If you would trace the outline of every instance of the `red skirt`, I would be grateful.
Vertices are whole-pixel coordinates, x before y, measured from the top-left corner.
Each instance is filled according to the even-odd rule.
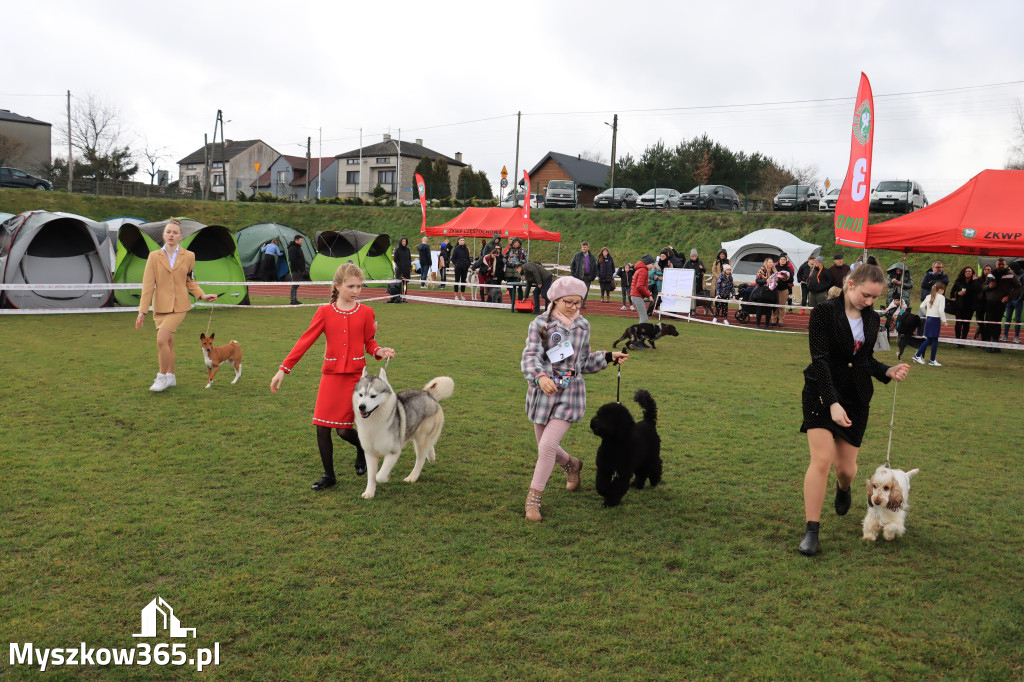
[[[361,373],[323,373],[320,383],[312,423],[332,428],[346,428],[355,429],[352,399],[354,388],[361,377]]]

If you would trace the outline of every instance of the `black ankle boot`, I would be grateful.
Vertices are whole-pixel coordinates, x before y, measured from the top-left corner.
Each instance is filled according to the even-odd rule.
[[[840,489],[837,482],[836,494],[834,504],[837,515],[842,516],[846,514],[851,507],[852,501],[852,486],[845,490]]]
[[[803,555],[812,556],[817,554],[819,550],[818,533],[819,535],[819,522],[812,522],[808,521],[805,535],[799,545],[799,550]]]
[[[366,464],[364,452],[360,448],[357,452],[354,465],[355,472],[358,476],[362,476],[366,474]]]
[[[312,485],[312,490],[316,490],[316,491],[325,489],[335,485],[336,481],[335,476],[325,473],[320,480]]]

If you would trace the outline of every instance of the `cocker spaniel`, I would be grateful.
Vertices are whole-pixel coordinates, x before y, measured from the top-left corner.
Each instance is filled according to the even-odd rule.
[[[905,531],[905,521],[910,489],[910,478],[919,472],[919,468],[908,471],[888,468],[883,465],[878,467],[867,483],[867,512],[863,522],[863,539],[875,541],[880,530],[886,540],[892,540],[903,535]]]

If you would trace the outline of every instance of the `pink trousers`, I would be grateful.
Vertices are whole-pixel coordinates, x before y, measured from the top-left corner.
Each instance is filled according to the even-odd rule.
[[[539,491],[543,491],[555,464],[564,465],[569,463],[569,454],[560,446],[560,442],[571,426],[570,422],[563,420],[551,419],[546,425],[534,424],[536,438],[538,445],[538,459],[532,480],[531,487]]]

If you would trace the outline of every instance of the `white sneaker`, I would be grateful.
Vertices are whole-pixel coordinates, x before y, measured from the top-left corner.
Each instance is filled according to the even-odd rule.
[[[620,310],[625,311],[627,310],[627,308],[624,304],[623,306],[621,306]]]
[[[942,366],[940,363],[934,360],[932,360],[928,362],[929,365],[934,366]]]
[[[724,325],[729,326],[730,324],[728,320],[729,319],[724,319],[723,322]]]
[[[1015,337],[1013,340],[1013,343],[1016,344],[1020,344],[1021,342],[1021,341],[1019,337]]]
[[[151,386],[149,390],[156,392],[164,391],[167,387],[167,383],[166,374],[158,373],[154,382]]]
[[[169,387],[176,386],[176,376],[172,373],[164,374],[166,383],[165,388]]]
[[[916,356],[913,356],[913,360],[914,362],[922,365],[926,364],[924,360],[919,356],[914,355]]]
[[[630,311],[634,311],[636,310],[634,306],[632,305],[630,305],[629,309]]]
[[[717,324],[717,318],[715,317],[713,317],[711,321],[712,324]]]

